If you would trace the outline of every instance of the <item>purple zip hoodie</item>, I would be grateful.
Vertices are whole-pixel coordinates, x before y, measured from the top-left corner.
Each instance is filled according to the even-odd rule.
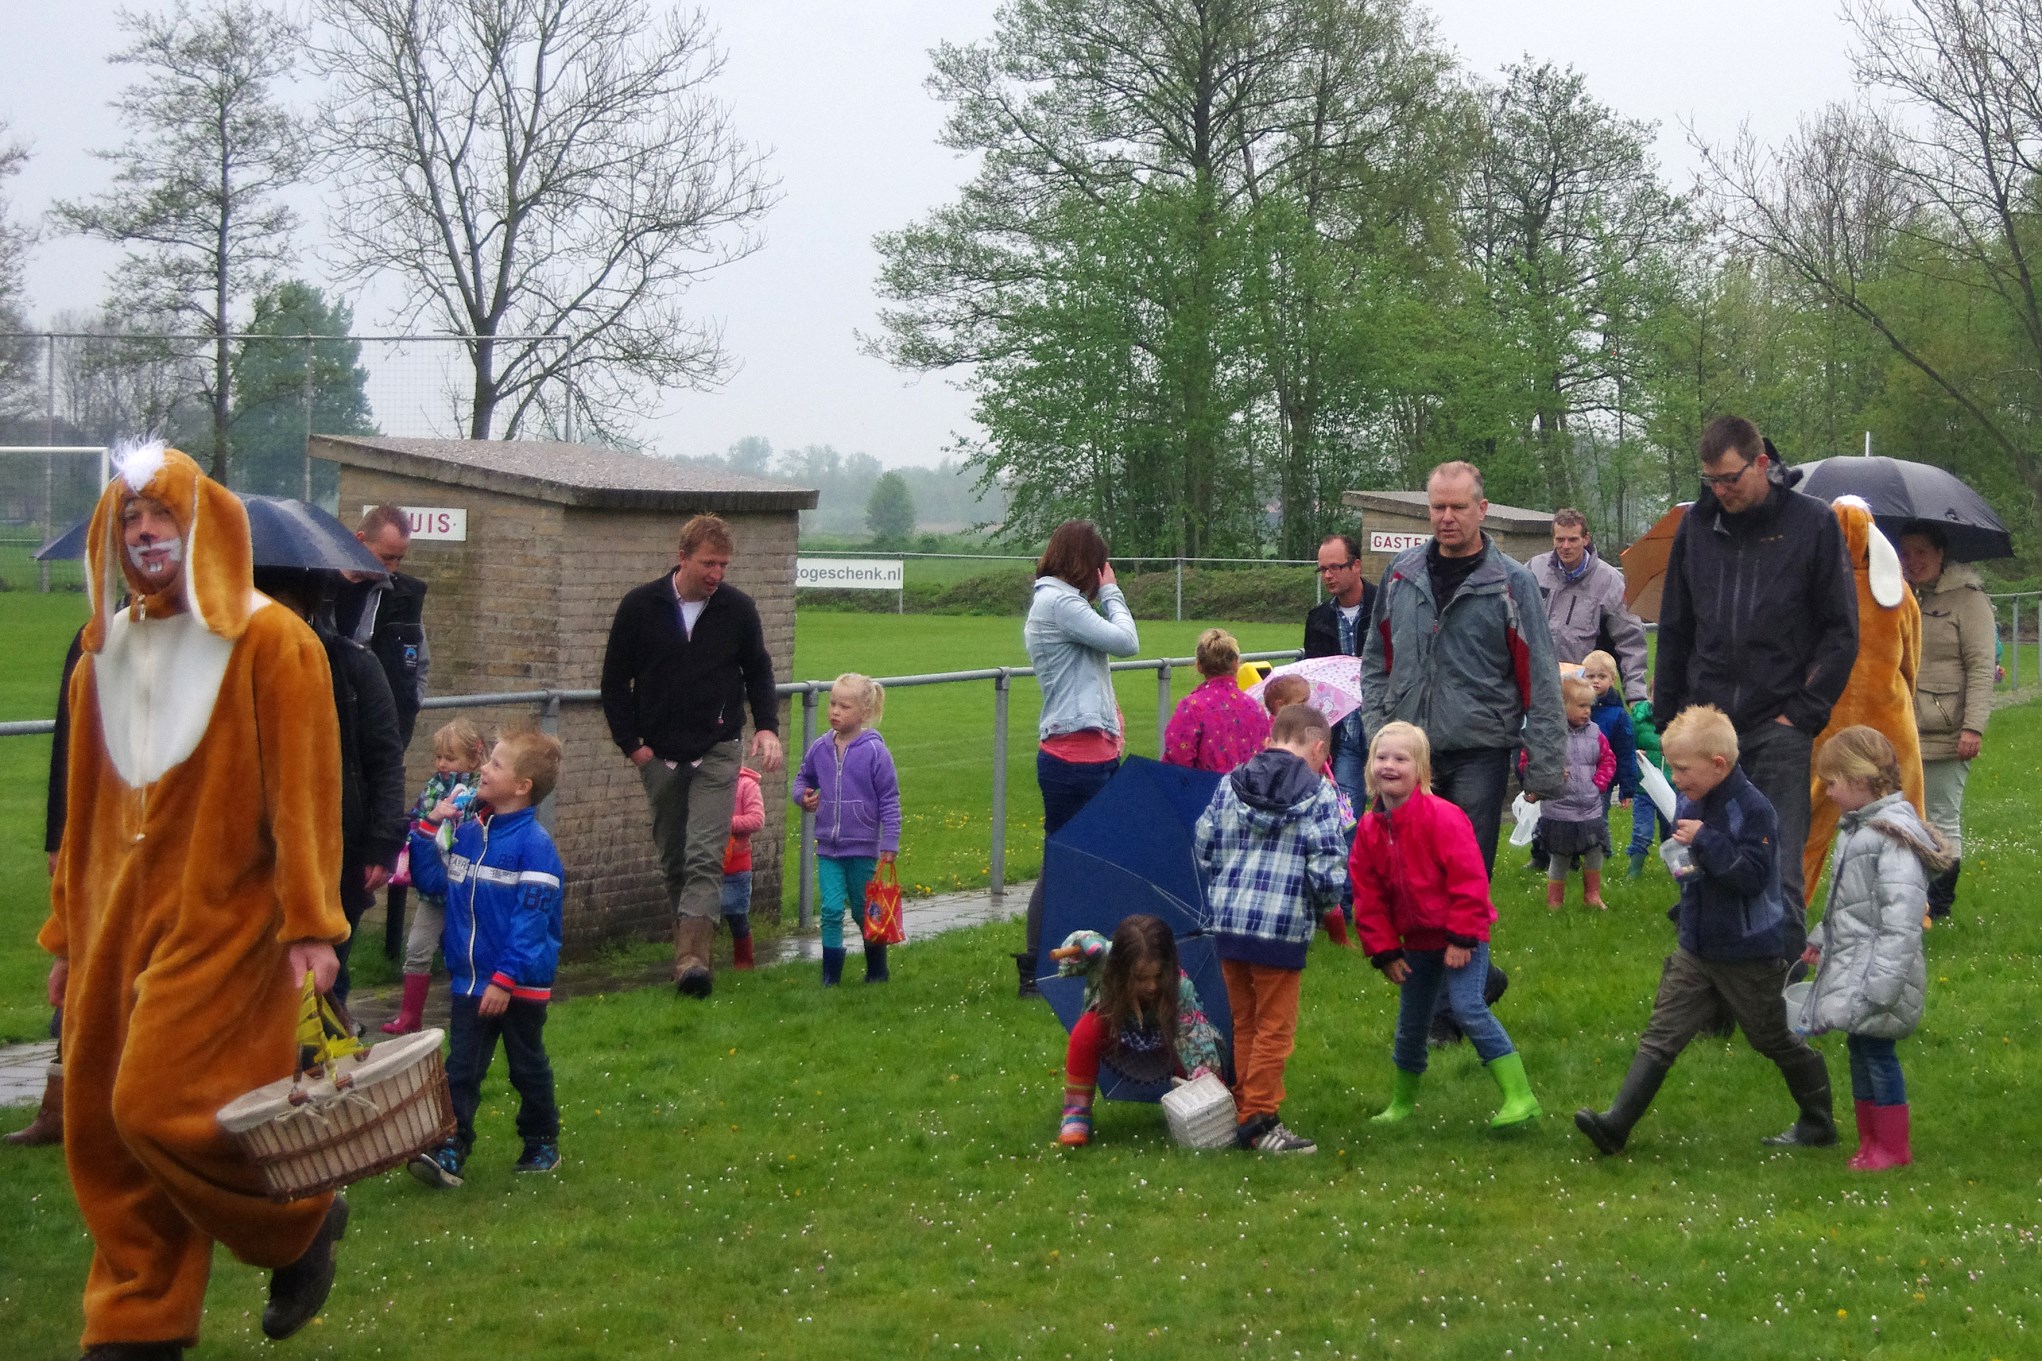
[[[791,790],[796,798],[813,788],[822,794],[813,821],[819,856],[875,858],[885,852],[898,852],[900,833],[900,804],[895,766],[879,732],[866,727],[839,754],[833,733],[826,733],[809,746]]]

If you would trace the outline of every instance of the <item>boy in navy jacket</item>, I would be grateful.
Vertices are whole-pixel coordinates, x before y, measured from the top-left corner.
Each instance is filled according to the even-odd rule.
[[[1782,995],[1788,966],[1781,958],[1789,908],[1782,892],[1777,816],[1773,806],[1737,766],[1740,742],[1729,718],[1714,706],[1696,705],[1683,710],[1665,730],[1660,743],[1679,799],[1672,840],[1685,848],[1688,863],[1676,870],[1681,899],[1669,915],[1677,922],[1678,946],[1665,962],[1652,1015],[1616,1099],[1607,1112],[1581,1108],[1575,1124],[1604,1155],[1619,1152],[1685,1046],[1714,1021],[1719,1005],[1726,1006],[1752,1047],[1778,1067],[1800,1112],[1793,1127],[1762,1142],[1777,1146],[1824,1146],[1836,1143],[1830,1086],[1823,1056],[1790,1030]],[[1787,852],[1799,855],[1798,841]]]
[[[457,1126],[454,1139],[413,1159],[409,1168],[419,1180],[433,1187],[458,1187],[473,1142],[480,1087],[500,1036],[504,1042],[512,1085],[521,1097],[516,1123],[524,1144],[515,1171],[547,1172],[558,1166],[558,1115],[551,1066],[543,1046],[543,1029],[562,936],[562,865],[549,835],[536,819],[535,806],[549,794],[557,781],[561,748],[558,739],[535,731],[516,731],[501,737],[478,774],[477,795],[484,809],[460,823],[444,860],[435,839],[439,823],[457,812],[450,800],[442,801],[411,832],[412,883],[423,893],[446,898],[442,944],[451,982],[451,1045],[446,1067]]]

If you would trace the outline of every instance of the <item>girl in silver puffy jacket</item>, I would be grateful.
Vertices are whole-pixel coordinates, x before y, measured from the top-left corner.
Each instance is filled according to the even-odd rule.
[[[1803,1033],[1846,1030],[1860,1145],[1848,1165],[1857,1170],[1878,1170],[1910,1163],[1909,1110],[1895,1043],[1915,1030],[1923,1010],[1926,974],[1922,936],[1929,878],[1949,864],[1948,844],[1901,795],[1898,757],[1891,743],[1874,728],[1858,724],[1829,737],[1814,757],[1814,773],[1842,813],[1832,853],[1825,913],[1802,958],[1817,968],[1798,1020]]]

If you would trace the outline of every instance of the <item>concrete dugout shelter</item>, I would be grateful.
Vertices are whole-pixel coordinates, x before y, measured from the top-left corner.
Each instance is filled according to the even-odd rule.
[[[1356,535],[1363,549],[1364,574],[1369,581],[1379,581],[1393,559],[1405,549],[1428,542],[1432,536],[1427,495],[1422,491],[1349,490],[1342,494],[1343,503],[1357,513],[1362,529]],[[1505,505],[1491,501],[1483,528],[1506,554],[1521,563],[1552,548],[1551,512]]]
[[[729,521],[736,547],[726,580],[756,599],[778,683],[792,679],[798,511],[815,507],[818,491],[594,446],[544,441],[479,441],[314,435],[310,455],[339,464],[339,518],[352,526],[367,506],[389,501],[411,511],[415,530],[404,569],[429,583],[424,619],[431,649],[430,695],[596,689],[615,608],[628,590],[674,567],[680,526],[693,514],[710,511]],[[564,762],[552,812],[554,837],[566,868],[565,933],[570,945],[634,935],[664,936],[671,920],[639,778],[612,741],[598,703],[564,704],[558,721]],[[754,839],[754,910],[778,913],[787,806],[785,769],[762,782],[767,824]],[[484,730],[534,721],[533,711],[511,706],[423,712],[408,757],[408,784],[414,794],[431,772],[431,733],[460,712]],[[792,762],[800,760],[799,737],[782,702],[780,732]]]

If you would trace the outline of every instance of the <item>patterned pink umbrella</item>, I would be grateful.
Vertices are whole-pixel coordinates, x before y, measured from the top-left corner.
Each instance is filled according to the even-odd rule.
[[[1302,660],[1277,667],[1263,680],[1248,689],[1245,694],[1260,701],[1265,685],[1279,676],[1298,675],[1310,684],[1310,692],[1305,702],[1320,710],[1329,722],[1335,724],[1361,706],[1360,658],[1351,656],[1334,655]]]

